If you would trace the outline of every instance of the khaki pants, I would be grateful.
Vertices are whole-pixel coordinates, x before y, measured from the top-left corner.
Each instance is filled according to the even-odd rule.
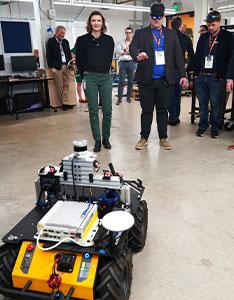
[[[52,75],[54,78],[54,80],[57,91],[58,96],[60,101],[62,105],[68,105],[69,103],[68,99],[69,83],[69,74],[67,70],[66,65],[62,65],[61,71],[54,68],[50,69],[52,70]]]

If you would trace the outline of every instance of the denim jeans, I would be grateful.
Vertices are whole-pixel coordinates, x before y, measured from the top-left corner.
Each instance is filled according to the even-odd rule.
[[[119,78],[118,95],[118,99],[121,100],[122,100],[123,95],[123,91],[125,83],[125,79],[127,75],[128,84],[127,91],[127,97],[130,98],[132,90],[134,76],[136,67],[135,63],[131,60],[132,61],[120,61],[119,64]]]
[[[220,115],[221,101],[223,94],[225,90],[225,81],[222,79],[217,79],[212,75],[199,75],[194,82],[196,95],[198,99],[199,103],[200,119],[199,125],[198,125],[200,129],[206,130],[209,123],[208,119],[209,111],[209,100],[210,102],[210,123],[213,131],[219,131],[220,123]]]

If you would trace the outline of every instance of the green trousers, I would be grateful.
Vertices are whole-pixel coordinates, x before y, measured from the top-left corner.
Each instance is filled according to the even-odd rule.
[[[101,100],[103,116],[102,125],[102,137],[107,140],[110,136],[110,132],[112,111],[112,82],[111,77],[109,73],[85,72],[84,75],[84,89],[88,104],[90,121],[92,132],[93,137],[95,141],[101,140],[101,136],[99,124],[99,117],[98,94]]]

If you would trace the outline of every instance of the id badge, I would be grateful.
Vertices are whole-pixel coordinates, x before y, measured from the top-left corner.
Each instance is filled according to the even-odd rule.
[[[164,51],[155,51],[155,64],[158,65],[165,65],[165,56]]]
[[[64,52],[61,52],[62,63],[66,63],[66,58]]]
[[[206,56],[205,59],[205,69],[212,69],[213,68],[213,64],[214,56],[212,55],[208,55],[210,56]]]

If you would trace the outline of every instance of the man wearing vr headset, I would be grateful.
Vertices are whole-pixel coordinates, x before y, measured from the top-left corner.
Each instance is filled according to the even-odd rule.
[[[177,80],[176,69],[179,73],[179,80],[181,85],[185,86],[187,82],[182,52],[177,35],[175,31],[162,26],[165,9],[164,5],[160,3],[156,3],[151,6],[150,25],[147,27],[136,31],[130,46],[130,54],[137,63],[137,69],[135,77],[138,83],[141,108],[142,108],[141,119],[141,138],[134,148],[140,150],[144,149],[147,145],[148,138],[150,134],[153,117],[154,107],[156,108],[156,116],[158,129],[159,141],[160,146],[166,150],[170,150],[171,146],[167,139],[168,108],[173,90],[173,86]]]
[[[203,137],[209,125],[208,119],[209,109],[209,101],[211,107],[210,112],[211,138],[218,138],[219,134],[221,100],[224,95],[225,89],[227,69],[230,61],[234,45],[232,33],[222,29],[220,26],[221,16],[218,11],[212,11],[207,15],[206,20],[209,31],[206,33],[200,36],[196,49],[195,62],[195,72],[194,74],[195,78],[194,85],[197,97],[199,102],[200,120],[196,134],[198,137]]]

